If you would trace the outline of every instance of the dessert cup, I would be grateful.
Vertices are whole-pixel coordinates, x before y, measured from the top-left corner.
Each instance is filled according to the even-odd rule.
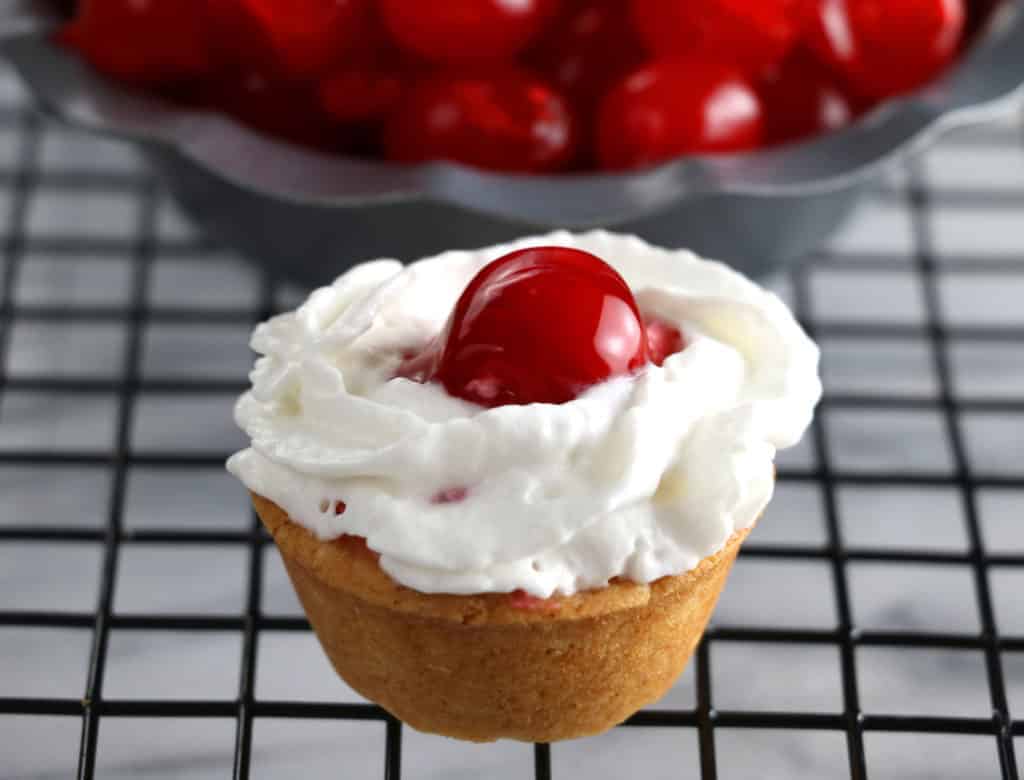
[[[772,497],[775,452],[800,440],[821,394],[817,349],[779,298],[718,263],[652,246],[634,237],[595,231],[578,235],[562,232],[473,251],[452,251],[406,266],[389,259],[367,262],[313,293],[299,308],[257,326],[251,346],[260,355],[234,414],[252,445],[230,457],[227,468],[246,485],[258,514],[277,545],[306,614],[334,668],[350,686],[417,730],[477,741],[512,739],[547,742],[601,733],[667,693],[700,640],[742,542]]]
[[[678,678],[699,641],[749,527],[732,534],[719,552],[703,559],[695,569],[646,584],[617,579],[604,588],[543,600],[507,594],[450,595],[422,593],[394,582],[378,565],[377,558],[357,536],[322,542],[267,498],[252,494],[255,509],[277,545],[301,603],[334,669],[350,686],[417,730],[478,742],[503,738],[547,742],[602,733],[665,694]]]

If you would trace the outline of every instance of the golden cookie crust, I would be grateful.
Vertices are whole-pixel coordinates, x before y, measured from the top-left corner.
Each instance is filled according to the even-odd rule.
[[[748,529],[733,534],[721,551],[702,560],[695,570],[643,584],[617,579],[604,588],[552,599],[529,608],[516,607],[508,594],[447,595],[422,593],[393,582],[361,541],[351,538],[325,542],[317,539],[270,500],[253,493],[254,508],[276,542],[301,603],[335,670],[351,687],[418,730],[479,742],[503,738],[547,742],[601,733],[663,695],[676,680],[699,641]]]

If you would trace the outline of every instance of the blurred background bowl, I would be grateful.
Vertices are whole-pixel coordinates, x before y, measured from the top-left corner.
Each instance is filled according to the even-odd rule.
[[[410,166],[324,155],[263,136],[226,117],[190,110],[119,86],[100,77],[49,39],[60,17],[51,3],[0,1],[0,54],[10,61],[47,112],[65,123],[137,143],[183,208],[204,230],[279,276],[307,284],[324,283],[358,260],[387,255],[407,260],[451,248],[473,247],[558,228],[603,227],[636,234],[666,247],[686,246],[758,277],[778,269],[821,245],[853,208],[861,191],[898,157],[913,152],[950,128],[992,119],[1020,107],[1024,81],[1024,13],[1020,2],[1007,2],[958,63],[940,79],[913,95],[884,103],[844,130],[804,143],[752,153],[686,158],[636,172],[527,176],[490,173],[447,162]]]

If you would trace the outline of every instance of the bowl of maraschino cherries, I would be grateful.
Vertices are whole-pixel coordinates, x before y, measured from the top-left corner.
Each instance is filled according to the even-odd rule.
[[[178,0],[82,0],[59,39],[111,79],[228,114],[263,132],[324,151],[411,164],[444,159],[487,170],[537,174],[638,169],[690,154],[738,152],[797,141],[842,128],[879,102],[915,90],[941,74],[960,53],[972,8],[968,0],[411,0],[213,0],[189,5]]]
[[[1024,76],[1024,0],[144,0],[82,0],[62,3],[66,14],[26,35],[0,37],[0,48],[51,114],[73,125],[135,141],[188,215],[209,233],[278,276],[317,286],[364,257],[387,256],[406,260],[454,248],[474,248],[559,229],[606,228],[726,261],[750,275],[763,276],[817,248],[852,210],[860,193],[892,162],[949,129],[1014,108]]]

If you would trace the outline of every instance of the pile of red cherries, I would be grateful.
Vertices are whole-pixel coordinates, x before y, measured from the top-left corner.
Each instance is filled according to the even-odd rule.
[[[790,142],[842,127],[878,101],[916,89],[938,75],[961,52],[967,29],[986,13],[994,0],[675,0],[80,0],[74,19],[62,30],[61,39],[109,77],[204,108],[225,112],[264,132],[322,150],[409,163],[446,159],[492,170],[530,173],[639,168],[688,154],[730,152]]]

